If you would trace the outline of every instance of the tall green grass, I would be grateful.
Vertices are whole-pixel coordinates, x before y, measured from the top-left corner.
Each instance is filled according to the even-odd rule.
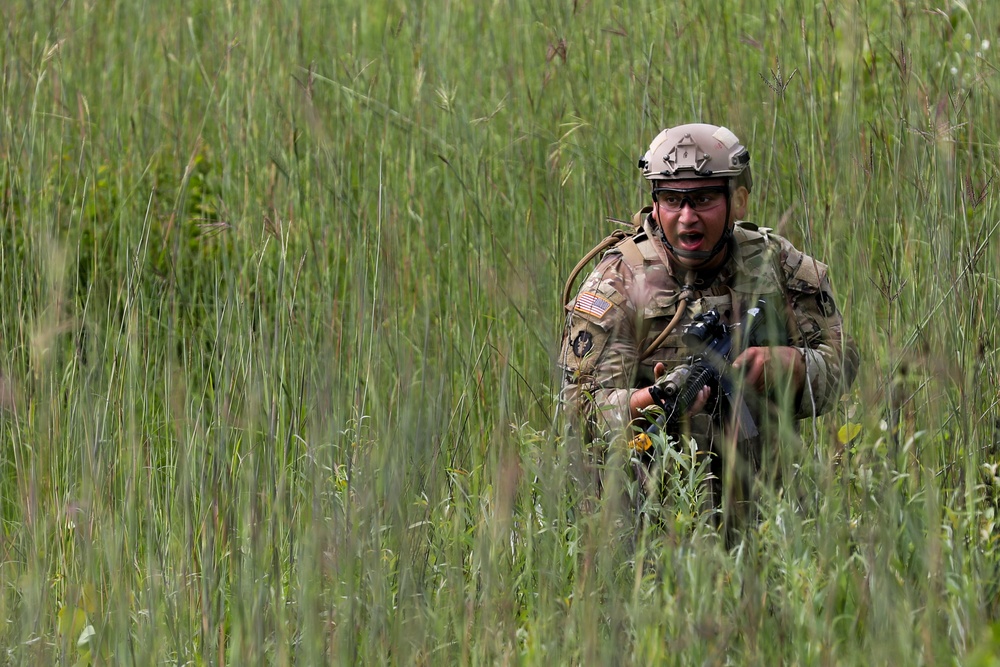
[[[998,223],[998,8],[987,2],[635,2],[491,2],[487,3],[17,2],[0,7],[0,265],[0,645],[9,664],[507,664],[993,664],[1000,660],[998,553]],[[750,146],[756,180],[751,216],[831,265],[838,301],[865,360],[858,382],[838,410],[807,426],[794,478],[761,499],[759,521],[729,550],[700,510],[699,468],[681,451],[654,528],[638,522],[617,491],[630,484],[615,454],[602,500],[589,488],[586,455],[554,419],[562,281],[580,256],[645,201],[634,161],[661,127],[694,120],[726,124]],[[849,423],[861,430],[847,445],[836,436]]]

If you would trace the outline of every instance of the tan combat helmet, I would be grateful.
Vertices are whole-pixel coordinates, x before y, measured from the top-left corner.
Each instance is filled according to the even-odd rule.
[[[669,181],[726,178],[729,187],[726,197],[726,219],[729,220],[732,194],[738,187],[745,187],[749,193],[752,188],[749,152],[732,131],[727,128],[708,124],[695,123],[677,126],[663,130],[654,138],[648,150],[638,163],[644,177],[652,183],[654,196],[658,186],[669,187]],[[732,226],[727,224],[726,231],[710,251],[686,251],[675,248],[662,236],[662,241],[670,252],[679,257],[700,262],[707,262],[727,247],[732,235]]]
[[[653,139],[648,150],[640,160],[638,165],[647,181],[688,180],[702,178],[730,178],[734,188],[741,186],[752,189],[749,152],[733,132],[727,128],[709,124],[696,123],[677,126],[663,130]]]

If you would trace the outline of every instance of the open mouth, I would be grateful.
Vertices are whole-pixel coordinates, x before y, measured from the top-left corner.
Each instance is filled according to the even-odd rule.
[[[680,247],[685,250],[697,250],[702,243],[704,236],[703,234],[696,232],[688,232],[684,233],[680,233],[678,238]]]

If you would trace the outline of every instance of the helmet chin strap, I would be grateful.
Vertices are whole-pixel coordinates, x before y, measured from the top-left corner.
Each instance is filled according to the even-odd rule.
[[[670,253],[682,259],[697,261],[702,264],[706,263],[712,259],[727,247],[733,234],[733,225],[730,224],[731,202],[729,193],[726,196],[726,227],[721,237],[711,250],[707,251],[689,251],[676,249],[667,239],[661,227],[657,223],[657,228],[660,232],[660,238]]]

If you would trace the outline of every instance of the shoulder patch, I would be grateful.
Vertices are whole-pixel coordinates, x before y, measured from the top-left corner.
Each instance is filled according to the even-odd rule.
[[[825,317],[829,318],[836,314],[837,309],[833,296],[824,291],[817,292],[816,299],[817,307],[820,313]]]
[[[577,297],[574,308],[575,311],[589,315],[599,319],[603,317],[613,304],[608,300],[595,292],[583,292]]]
[[[592,333],[582,328],[572,340],[571,345],[572,350],[575,356],[579,358],[585,357],[593,348],[594,342],[594,337]]]

